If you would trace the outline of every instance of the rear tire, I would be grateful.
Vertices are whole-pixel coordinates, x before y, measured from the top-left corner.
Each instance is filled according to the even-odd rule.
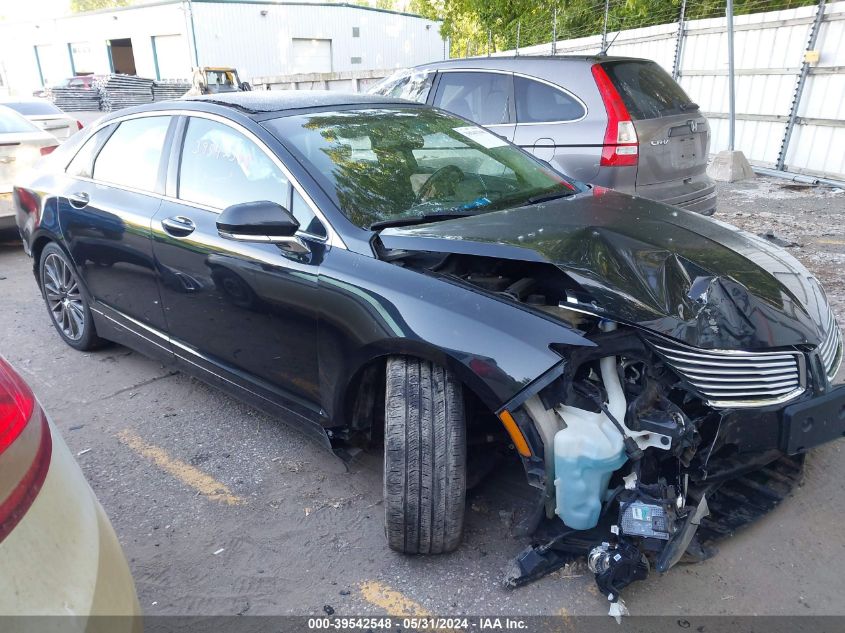
[[[386,374],[384,484],[385,512],[385,532],[391,549],[408,554],[437,554],[456,550],[461,540],[465,508],[466,482],[466,429],[462,386],[448,370],[429,362],[409,357],[388,358]]]
[[[39,278],[41,290],[52,322],[57,332],[68,345],[80,351],[90,351],[101,347],[107,342],[97,335],[87,298],[74,265],[62,248],[52,242],[44,246],[39,261]]]

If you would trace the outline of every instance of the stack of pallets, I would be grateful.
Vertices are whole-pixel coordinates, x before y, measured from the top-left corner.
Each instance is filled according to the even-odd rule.
[[[89,88],[54,87],[47,89],[47,97],[60,109],[64,111],[98,111],[100,108],[100,97],[97,90]]]
[[[191,85],[188,83],[180,82],[154,81],[152,86],[153,100],[157,102],[160,101],[178,99],[191,89]]]
[[[94,83],[100,95],[100,109],[107,112],[127,107],[149,103],[153,102],[153,80],[124,74],[113,74],[97,78]]]

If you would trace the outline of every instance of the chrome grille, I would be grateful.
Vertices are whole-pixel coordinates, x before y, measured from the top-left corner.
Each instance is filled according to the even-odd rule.
[[[842,355],[843,349],[841,332],[831,310],[828,314],[827,333],[826,337],[818,347],[818,353],[829,379],[833,379],[837,372],[842,359]]]
[[[652,342],[657,352],[671,368],[691,386],[702,395],[710,406],[722,408],[740,408],[755,407],[786,402],[804,391],[803,368],[803,355],[798,352],[752,352],[728,350],[705,350],[662,341]]]

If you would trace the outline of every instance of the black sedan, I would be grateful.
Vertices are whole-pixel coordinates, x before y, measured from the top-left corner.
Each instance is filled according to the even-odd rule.
[[[685,555],[704,557],[697,534],[726,483],[843,435],[845,390],[834,386],[843,351],[840,332],[820,284],[793,257],[765,241],[694,213],[569,180],[489,131],[430,107],[375,96],[256,92],[211,96],[123,110],[106,117],[50,155],[39,172],[14,190],[18,225],[55,328],[68,345],[86,351],[112,340],[172,364],[288,420],[295,420],[326,445],[384,444],[385,529],[390,547],[406,553],[447,553],[461,542],[466,489],[501,446],[518,453],[535,494],[532,528],[542,527],[550,540],[521,557],[514,585],[563,561],[556,550],[587,552],[601,589],[615,600],[621,586],[645,574],[648,559],[663,572]],[[740,496],[746,515],[768,503],[765,481]]]

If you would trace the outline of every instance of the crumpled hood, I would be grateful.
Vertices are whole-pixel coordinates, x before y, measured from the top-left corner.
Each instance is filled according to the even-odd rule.
[[[637,325],[700,348],[753,350],[820,342],[826,332],[829,309],[824,293],[816,279],[788,252],[733,226],[680,209],[596,187],[591,191],[542,204],[412,227],[383,229],[380,236],[385,248],[465,254],[552,263],[565,272],[593,298],[597,313],[619,321]]]

